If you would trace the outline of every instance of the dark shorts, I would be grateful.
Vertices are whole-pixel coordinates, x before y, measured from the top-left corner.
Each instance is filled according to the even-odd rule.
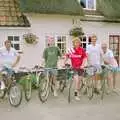
[[[84,70],[82,69],[73,69],[74,73],[74,75],[78,74],[76,75],[83,76],[84,74]]]

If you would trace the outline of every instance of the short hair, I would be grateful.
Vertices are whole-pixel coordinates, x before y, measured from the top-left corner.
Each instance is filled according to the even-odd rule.
[[[11,41],[10,40],[6,40],[5,39],[4,44],[9,43],[11,44]]]
[[[72,42],[79,41],[80,43],[80,38],[78,37],[76,37],[72,39]]]
[[[98,39],[97,38],[97,37],[94,33],[92,36],[91,34],[91,39],[94,38]]]
[[[108,47],[107,43],[102,43],[101,46],[104,47]]]

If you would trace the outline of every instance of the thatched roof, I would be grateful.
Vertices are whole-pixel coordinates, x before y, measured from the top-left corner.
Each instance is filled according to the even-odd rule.
[[[58,14],[73,15],[83,15],[83,10],[82,8],[77,1],[78,0],[20,0],[21,11],[22,10],[24,12],[30,13],[30,12],[45,14]]]
[[[0,0],[0,26],[5,27],[14,27],[12,26],[17,27],[29,27],[30,25],[26,17],[27,16],[25,16],[20,12],[18,0]]]
[[[120,18],[120,0],[97,0],[98,4],[98,9],[101,13],[102,14],[106,17],[113,18]]]

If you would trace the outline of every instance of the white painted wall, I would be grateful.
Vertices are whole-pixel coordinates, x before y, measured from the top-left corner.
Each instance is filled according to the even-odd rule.
[[[47,15],[33,14],[29,14],[28,17],[31,23],[31,32],[37,35],[38,38],[39,36],[39,41],[37,45],[30,45],[23,47],[25,48],[24,51],[24,63],[27,65],[32,66],[36,64],[41,64],[42,57],[43,51],[45,47],[45,36],[50,35],[54,36],[59,35],[66,35],[67,37],[67,48],[70,44],[68,40],[69,38],[70,40],[68,33],[69,35],[69,31],[72,27],[72,17],[70,16],[53,15]],[[29,62],[26,60],[29,59]]]
[[[0,29],[0,33],[1,37],[0,44],[5,38],[6,40],[6,36],[10,34],[20,35],[21,37],[21,45],[23,53],[21,56],[21,60],[20,65],[25,66],[23,65],[29,66],[33,66],[33,65],[41,63],[42,58],[42,54],[45,47],[45,36],[48,35],[66,35],[67,37],[67,48],[71,46],[71,38],[69,35],[69,30],[73,27],[72,22],[73,16],[57,15],[47,15],[33,14],[29,14],[27,15],[29,19],[31,24],[31,28],[30,30],[26,29],[5,29]],[[86,35],[88,35],[88,36],[94,33],[95,34],[98,36],[98,41],[100,44],[103,40],[104,41],[108,42],[109,38],[109,34],[112,35],[110,34],[120,35],[120,23],[112,23],[96,22],[92,22],[82,21],[81,24]],[[22,35],[27,32],[31,32],[37,35],[38,38],[39,36],[39,40],[38,44],[34,45],[29,45],[25,43],[22,39]]]

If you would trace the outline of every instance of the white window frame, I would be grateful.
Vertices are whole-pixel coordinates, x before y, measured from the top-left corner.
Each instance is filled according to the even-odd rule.
[[[94,0],[94,8],[92,9],[88,7],[88,0],[86,0],[86,8],[84,8],[82,9],[89,10],[96,10],[96,0]],[[82,0],[78,0],[80,4],[80,2]]]
[[[55,44],[58,48],[57,44],[59,43],[60,44],[65,44],[65,46],[64,50],[65,48],[64,53],[62,51],[62,49],[60,49],[61,53],[63,54],[66,53],[66,48],[67,40],[67,36],[65,35],[55,35]],[[62,37],[65,37],[65,41],[61,41],[59,42],[57,38],[60,37],[61,37],[62,40]]]
[[[86,48],[89,44],[89,37],[91,37],[91,35],[85,35],[82,37],[86,37],[86,41],[81,41],[81,44],[85,43],[86,44]],[[83,47],[83,46],[82,45],[82,47]]]
[[[20,36],[18,35],[8,35],[7,38],[9,41],[8,37],[13,37],[13,41],[12,39],[11,44],[13,44],[13,48],[15,49],[14,44],[19,44],[19,50],[16,51],[21,52],[21,47],[20,40]],[[14,40],[14,37],[19,37],[19,40],[17,41]]]

